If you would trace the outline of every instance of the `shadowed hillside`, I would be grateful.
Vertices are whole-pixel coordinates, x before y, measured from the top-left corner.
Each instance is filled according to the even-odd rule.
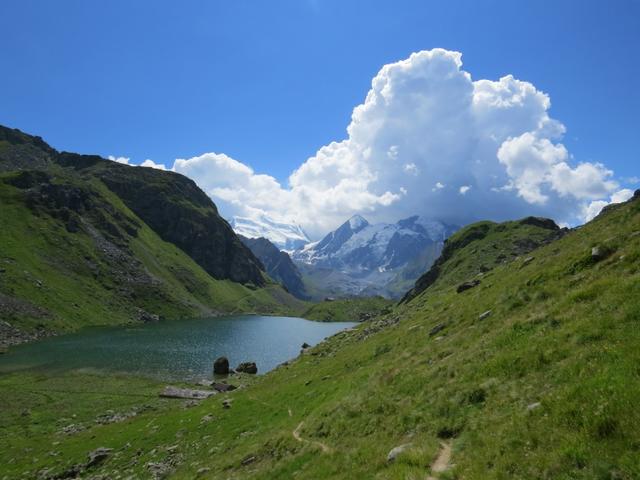
[[[239,312],[282,312],[299,307],[298,302],[263,275],[260,263],[219,215],[214,204],[192,181],[179,174],[123,165],[96,157],[56,152],[37,137],[0,127],[0,212],[3,223],[0,236],[0,342],[5,345],[91,324],[110,324],[131,321],[154,321],[160,317],[173,318],[182,316]]]

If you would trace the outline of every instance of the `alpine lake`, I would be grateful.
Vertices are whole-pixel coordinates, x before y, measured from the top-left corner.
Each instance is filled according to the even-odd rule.
[[[122,373],[168,381],[194,381],[211,378],[214,359],[221,356],[228,357],[231,368],[245,361],[256,362],[259,374],[268,372],[280,364],[297,356],[303,343],[314,345],[337,332],[355,326],[355,322],[317,322],[300,318],[250,315],[175,320],[129,326],[87,328],[78,332],[47,338],[39,341],[10,348],[6,354],[0,356],[0,374],[21,371],[34,371],[51,374],[60,374],[73,370],[85,369],[102,371],[106,373]]]

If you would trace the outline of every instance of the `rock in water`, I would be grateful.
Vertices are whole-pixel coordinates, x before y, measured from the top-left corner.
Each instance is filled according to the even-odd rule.
[[[225,357],[219,357],[214,361],[213,372],[216,375],[225,375],[229,374],[229,360]]]
[[[257,367],[255,363],[256,362],[243,362],[236,367],[236,371],[240,373],[257,374]]]
[[[408,444],[404,444],[394,448],[389,452],[387,458],[387,462],[394,462],[398,456],[412,446],[412,445],[413,444],[409,443]]]

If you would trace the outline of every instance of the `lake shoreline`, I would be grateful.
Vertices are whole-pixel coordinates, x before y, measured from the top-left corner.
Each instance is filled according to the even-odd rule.
[[[281,363],[296,357],[305,343],[314,345],[337,332],[354,326],[357,322],[318,322],[296,317],[245,315],[238,316],[217,316],[158,321],[151,323],[131,323],[114,326],[89,326],[76,331],[15,345],[0,357],[0,373],[23,370],[60,372],[85,368],[93,368],[107,372],[119,372],[139,374],[163,381],[179,381],[194,382],[211,377],[213,362],[219,355],[229,357],[232,368],[243,362],[257,362],[259,374],[268,372]]]

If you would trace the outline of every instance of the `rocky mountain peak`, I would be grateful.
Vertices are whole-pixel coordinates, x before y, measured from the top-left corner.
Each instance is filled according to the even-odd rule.
[[[351,217],[344,225],[348,224],[350,229],[355,233],[360,231],[369,225],[369,222],[365,218],[360,215],[356,214]]]

